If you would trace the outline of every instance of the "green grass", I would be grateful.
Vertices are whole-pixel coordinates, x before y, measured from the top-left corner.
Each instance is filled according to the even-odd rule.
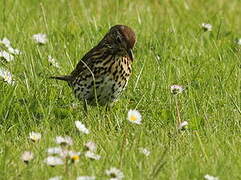
[[[217,176],[222,180],[241,179],[241,150],[240,146],[241,138],[241,89],[240,48],[235,47],[234,38],[241,38],[241,10],[241,0],[202,0],[198,1],[190,0],[165,0],[161,1],[147,0],[108,0],[104,1],[96,0],[46,0],[42,1],[24,0],[0,0],[0,38],[6,37],[11,40],[13,47],[20,49],[24,54],[15,57],[15,61],[8,63],[1,61],[0,67],[4,67],[11,71],[17,84],[13,87],[0,80],[0,179],[6,180],[25,179],[47,179],[53,176],[63,176],[65,180],[70,180],[82,175],[93,175],[100,179],[106,179],[105,170],[113,166],[122,170],[127,180],[136,179],[201,180],[205,174]],[[88,118],[84,116],[82,106],[73,96],[70,88],[64,83],[49,79],[48,76],[67,74],[71,72],[81,57],[102,38],[111,26],[116,24],[125,24],[130,26],[135,30],[138,40],[134,51],[135,59],[133,66],[133,73],[127,89],[120,99],[109,112],[105,112],[104,108],[90,108]],[[91,161],[81,156],[79,163],[69,166],[67,170],[65,166],[48,167],[43,161],[46,156],[46,148],[56,146],[54,139],[57,135],[69,135],[75,140],[73,150],[81,151],[85,142],[92,140],[98,145],[97,152],[103,157],[98,161]],[[136,109],[140,111],[144,122],[140,125],[131,124],[126,120],[128,109]],[[36,45],[32,40],[32,35],[37,33],[47,33],[49,40],[48,44],[42,46]],[[181,120],[189,121],[189,129],[181,132],[177,130],[178,123],[176,105],[177,100]],[[74,123],[77,119],[83,122],[92,132],[88,135],[83,135],[76,130]],[[36,158],[27,165],[21,161],[20,156],[26,150],[32,151]],[[182,85],[187,89],[181,94],[174,96],[170,93],[170,87],[174,84]],[[42,132],[42,140],[37,143],[30,142],[28,135],[30,131]],[[47,55],[51,55],[59,61],[60,69],[50,66],[47,60]],[[200,26],[204,21],[213,25],[213,32],[203,32]],[[147,147],[151,152],[150,156],[146,157],[139,153],[138,147]],[[72,108],[72,103],[78,103],[78,108]]]

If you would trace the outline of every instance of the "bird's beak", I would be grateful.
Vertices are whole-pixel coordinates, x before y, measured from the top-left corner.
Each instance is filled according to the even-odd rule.
[[[127,50],[127,52],[132,61],[133,61],[134,57],[133,53],[131,49]]]

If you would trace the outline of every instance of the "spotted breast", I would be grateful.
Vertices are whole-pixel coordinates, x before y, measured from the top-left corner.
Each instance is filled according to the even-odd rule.
[[[73,87],[75,96],[82,101],[86,100],[89,105],[104,105],[116,101],[119,96],[126,86],[128,82],[129,78],[131,74],[131,62],[127,56],[123,57],[114,57],[110,56],[104,61],[100,62],[96,64],[93,70],[87,68],[81,73],[79,77],[78,77],[69,85]],[[109,59],[112,57],[113,59]]]

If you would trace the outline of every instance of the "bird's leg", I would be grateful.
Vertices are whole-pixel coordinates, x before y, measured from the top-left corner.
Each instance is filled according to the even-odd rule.
[[[113,106],[113,103],[108,104],[106,106],[106,110],[105,108],[106,112],[110,111]]]
[[[83,103],[84,113],[87,117],[88,111],[88,106],[86,98]]]

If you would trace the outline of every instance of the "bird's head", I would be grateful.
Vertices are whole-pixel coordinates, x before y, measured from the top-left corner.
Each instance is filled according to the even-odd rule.
[[[134,32],[130,27],[123,25],[116,25],[112,27],[111,27],[109,31],[105,36],[101,42],[108,46],[114,53],[121,55],[129,55],[129,56],[133,61],[133,56],[132,49],[133,49],[136,42],[136,37]]]

